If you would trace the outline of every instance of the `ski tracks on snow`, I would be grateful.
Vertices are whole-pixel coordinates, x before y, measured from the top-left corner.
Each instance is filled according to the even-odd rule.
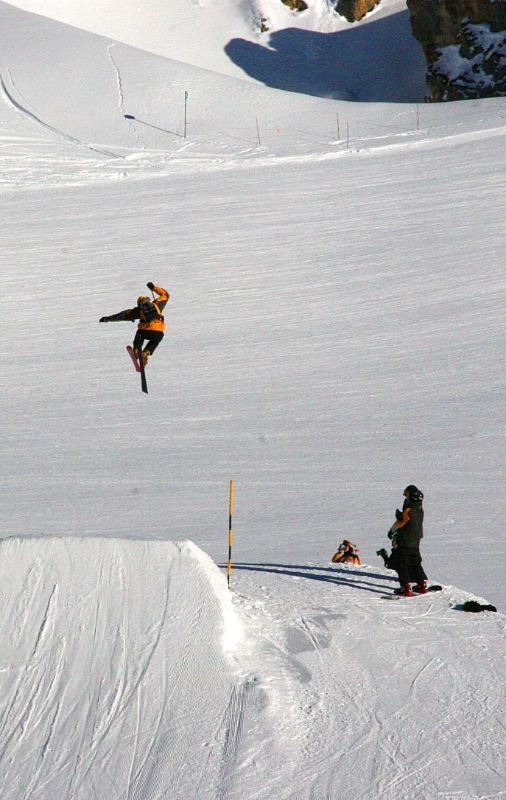
[[[144,150],[144,145],[136,129],[132,124],[129,119],[125,117],[125,112],[123,88],[121,73],[117,64],[113,56],[112,51],[116,44],[114,41],[107,46],[108,57],[115,73],[118,93],[118,103],[119,109],[123,118],[130,128],[141,146]]]
[[[502,717],[506,694],[502,677],[506,646],[503,620],[497,615],[467,615],[457,609],[467,595],[448,586],[439,596],[387,603],[382,598],[388,573],[367,567],[353,568],[346,587],[346,569],[306,568],[309,580],[293,577],[293,570],[261,568],[256,574],[250,564],[236,579],[241,607],[265,639],[271,639],[297,687],[292,704],[287,691],[279,710],[290,727],[295,708],[302,726],[292,728],[292,735],[299,740],[296,758],[292,751],[292,790],[280,795],[291,800],[378,800],[399,800],[399,796],[430,800],[445,794],[466,799],[498,796],[503,791],[506,768],[504,721]],[[258,602],[260,579],[266,603]],[[485,628],[483,639],[475,634]]]
[[[0,793],[3,800],[90,800],[98,797],[113,800],[161,800],[166,797],[205,800],[268,799],[286,777],[284,736],[287,717],[276,704],[285,674],[272,654],[265,654],[245,635],[225,580],[211,560],[191,543],[42,537],[4,540],[0,547],[0,627],[4,644],[0,656]]]
[[[112,152],[86,143],[69,135],[45,122],[34,112],[30,111],[14,99],[13,95],[10,93],[2,76],[0,74],[0,93],[5,103],[17,113],[26,119],[35,123],[40,127],[60,137],[72,145],[84,148],[98,154],[113,158],[117,158],[124,159],[124,156]],[[7,69],[13,88],[15,86],[9,71]]]

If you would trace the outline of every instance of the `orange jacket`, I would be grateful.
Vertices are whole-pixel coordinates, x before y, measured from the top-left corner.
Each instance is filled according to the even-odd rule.
[[[162,312],[166,305],[169,299],[169,293],[164,289],[160,287],[154,286],[153,290],[158,296],[156,300],[152,301],[157,308],[160,314],[160,318],[150,321],[145,320],[139,307],[139,303],[144,297],[142,296],[138,298],[138,304],[135,308],[125,310],[107,318],[107,321],[132,321],[139,320],[138,329],[164,332],[165,328],[165,324]]]
[[[159,296],[153,302],[160,314],[160,318],[152,321],[146,321],[143,317],[142,310],[139,310],[139,315],[140,321],[137,329],[159,331],[163,332],[165,329],[164,317],[162,316],[162,312],[166,305],[169,299],[169,293],[163,288],[154,286],[153,291]]]

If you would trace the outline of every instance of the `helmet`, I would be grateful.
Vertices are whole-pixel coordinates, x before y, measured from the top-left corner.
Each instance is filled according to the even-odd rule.
[[[139,306],[143,304],[143,303],[147,301],[149,302],[150,298],[146,296],[139,296],[137,301],[137,305]]]
[[[408,485],[404,491],[404,493],[408,492],[408,497],[411,502],[418,501],[422,501],[425,495],[414,485]]]

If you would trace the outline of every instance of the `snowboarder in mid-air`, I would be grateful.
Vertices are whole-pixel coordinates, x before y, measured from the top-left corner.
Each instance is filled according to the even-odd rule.
[[[149,357],[160,343],[164,336],[165,323],[162,313],[169,299],[169,295],[166,290],[150,282],[146,285],[155,294],[159,296],[154,300],[146,296],[139,296],[136,307],[122,311],[114,315],[101,317],[100,322],[133,321],[139,320],[138,328],[133,343],[133,352],[139,363],[142,357],[143,365],[147,364]],[[147,343],[143,350],[145,340]]]

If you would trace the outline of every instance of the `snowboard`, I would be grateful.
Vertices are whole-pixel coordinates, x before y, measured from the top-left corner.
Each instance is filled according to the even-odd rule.
[[[147,384],[144,365],[142,358],[140,359],[137,358],[133,349],[129,344],[126,348],[134,364],[136,371],[141,374],[141,387],[143,392],[147,394],[148,392]]]
[[[382,599],[395,600],[409,600],[418,597],[422,597],[427,595],[418,592],[414,592],[412,597],[406,597],[403,595],[393,593],[389,595],[382,595]],[[442,591],[443,587],[439,585],[433,585],[427,587],[427,593],[432,593]]]
[[[130,356],[137,372],[140,372],[140,366],[136,356],[133,349],[129,344],[126,348],[126,349]]]

